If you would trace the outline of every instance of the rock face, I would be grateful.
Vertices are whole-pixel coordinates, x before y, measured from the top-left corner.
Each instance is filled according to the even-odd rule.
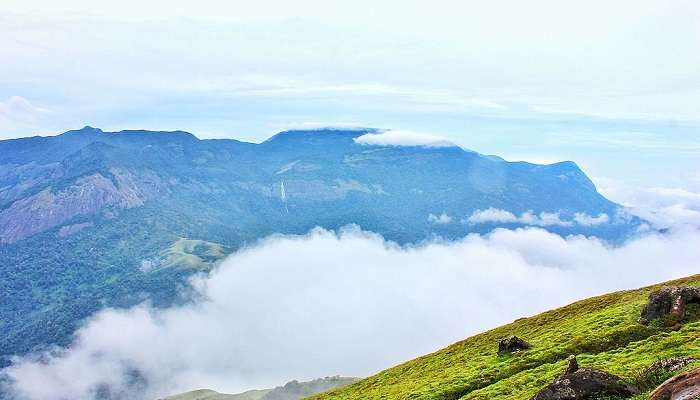
[[[685,315],[685,311],[687,303],[700,303],[700,288],[688,286],[667,286],[650,294],[648,303],[643,309],[641,314],[640,323],[647,324],[654,319],[668,315],[681,320]]]
[[[691,400],[700,397],[700,368],[698,368],[685,373],[671,378],[663,383],[652,392],[649,399],[652,400]]]
[[[138,207],[142,205],[153,184],[149,181],[133,176],[129,173],[114,168],[107,174],[96,173],[78,178],[68,186],[60,190],[54,190],[47,188],[33,195],[16,201],[4,210],[0,210],[0,243],[12,243],[60,225],[77,216],[90,216],[109,206],[125,209]],[[75,231],[65,231],[58,236],[65,237]]]
[[[565,372],[554,380],[555,381],[535,395],[531,400],[574,400],[595,398],[599,396],[617,396],[625,398],[631,397],[638,392],[638,389],[623,382],[621,378],[603,371],[589,368],[578,368],[578,364],[574,356],[569,357],[569,364]]]
[[[499,354],[504,353],[512,353],[518,351],[529,349],[530,345],[526,342],[516,336],[509,336],[504,338],[499,341],[498,352]]]

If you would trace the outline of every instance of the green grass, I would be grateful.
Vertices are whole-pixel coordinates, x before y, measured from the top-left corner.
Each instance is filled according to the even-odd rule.
[[[564,370],[566,357],[571,354],[577,354],[580,366],[602,369],[632,381],[643,369],[658,360],[675,356],[693,356],[700,359],[700,313],[697,307],[691,307],[685,321],[675,325],[666,321],[654,321],[647,327],[636,322],[650,292],[664,285],[660,284],[651,287],[613,293],[584,300],[528,318],[517,320],[510,324],[473,336],[446,348],[386,370],[343,388],[312,397],[313,400],[430,399],[452,400],[461,399],[509,399],[516,400],[528,399]],[[516,335],[533,345],[530,350],[509,355],[497,355],[498,339],[512,334]],[[700,274],[664,284],[700,285]],[[642,394],[634,399],[644,399],[649,396]],[[689,368],[700,364],[695,362]]]
[[[230,249],[228,249],[221,244],[202,240],[180,238],[160,253],[162,260],[158,269],[178,267],[208,271],[215,267],[218,263],[230,253]]]

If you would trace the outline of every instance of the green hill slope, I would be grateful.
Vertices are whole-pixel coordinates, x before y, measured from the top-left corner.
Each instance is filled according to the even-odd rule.
[[[682,279],[636,290],[618,292],[588,299],[532,317],[517,320],[512,323],[472,337],[441,350],[394,367],[340,389],[314,396],[313,400],[430,399],[528,399],[549,383],[565,369],[567,355],[576,354],[581,367],[599,368],[633,381],[648,366],[658,360],[676,356],[692,356],[700,360],[700,313],[695,305],[689,306],[685,320],[675,325],[658,320],[645,327],[637,322],[649,293],[665,285],[685,285],[700,286],[700,274]],[[529,350],[508,355],[497,355],[498,339],[514,334],[533,345]],[[644,399],[649,397],[643,394],[634,399]],[[700,365],[697,361],[689,367]]]

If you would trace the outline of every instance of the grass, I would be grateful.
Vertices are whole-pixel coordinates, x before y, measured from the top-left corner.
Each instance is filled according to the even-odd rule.
[[[617,292],[584,300],[528,318],[517,320],[510,324],[473,336],[446,348],[383,371],[346,387],[309,398],[316,400],[367,400],[376,399],[397,400],[408,399],[463,400],[492,399],[517,400],[528,399],[549,383],[565,369],[566,357],[571,354],[577,354],[580,367],[598,368],[618,375],[632,382],[639,377],[641,372],[655,361],[676,356],[694,356],[700,360],[700,313],[697,307],[690,308],[686,319],[680,325],[657,320],[646,326],[639,324],[637,320],[650,292],[664,285],[661,284],[641,289]],[[533,347],[529,350],[509,355],[497,355],[498,339],[513,334],[529,342]],[[664,284],[700,286],[700,274]],[[648,393],[637,396],[635,400],[648,399]],[[694,363],[684,369],[700,366],[700,363]]]
[[[208,271],[215,267],[217,263],[227,256],[231,251],[220,244],[201,240],[180,238],[169,247],[160,253],[162,260],[159,269],[176,267],[194,269]]]

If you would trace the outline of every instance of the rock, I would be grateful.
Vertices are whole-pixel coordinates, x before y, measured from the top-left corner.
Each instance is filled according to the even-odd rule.
[[[526,342],[516,336],[509,336],[505,338],[499,340],[498,353],[512,353],[518,351],[529,349],[530,345]]]
[[[567,368],[564,373],[564,375],[569,374],[571,374],[575,372],[579,369],[578,363],[575,355],[570,355],[567,359],[568,364]]]
[[[646,370],[653,372],[661,370],[672,372],[676,371],[695,361],[696,361],[693,357],[689,357],[675,357],[667,359],[657,361],[650,365]]]
[[[553,383],[543,389],[530,400],[575,400],[596,398],[600,396],[615,396],[627,398],[631,397],[639,392],[637,388],[631,385],[624,383],[621,378],[603,371],[589,368],[579,368],[575,355],[568,358],[569,363],[567,368],[564,373],[555,379]]]
[[[78,216],[88,217],[110,207],[128,209],[142,206],[151,192],[157,190],[157,178],[146,172],[139,176],[123,170],[112,168],[109,174],[96,173],[80,177],[64,188],[55,191],[49,188],[27,197],[15,201],[4,209],[0,209],[0,244],[13,243],[63,224]]]
[[[643,309],[641,314],[640,323],[647,324],[653,319],[669,315],[681,320],[685,315],[685,308],[688,303],[700,303],[700,288],[689,286],[666,286],[661,289],[650,294],[648,303]]]
[[[663,383],[652,392],[648,400],[691,400],[700,397],[700,368],[696,368],[688,372],[669,379]]]

